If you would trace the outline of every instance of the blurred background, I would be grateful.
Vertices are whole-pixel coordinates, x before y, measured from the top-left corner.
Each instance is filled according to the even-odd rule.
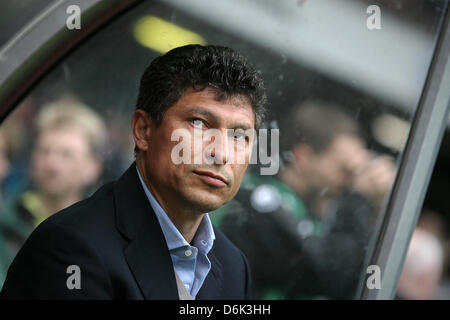
[[[259,169],[268,163],[251,165],[236,198],[224,207],[210,214],[213,223],[244,251],[252,267],[255,297],[265,299],[357,299],[366,278],[366,269],[378,237],[387,201],[398,170],[434,52],[448,0],[389,0],[384,1],[344,0],[227,0],[149,0],[140,1],[82,42],[47,73],[4,119],[0,127],[0,288],[10,262],[35,226],[48,216],[89,195],[100,186],[119,177],[134,160],[130,121],[135,107],[140,76],[153,58],[175,47],[191,43],[229,46],[246,56],[263,74],[269,98],[269,115],[264,127],[280,130],[280,156],[272,155],[271,160],[277,162],[279,169],[275,175],[264,176]],[[450,131],[446,130],[420,218],[412,238],[396,295],[397,299],[450,299],[450,204],[447,194],[450,187]],[[41,0],[0,1],[0,52],[10,45],[13,36],[30,28],[30,21],[61,1]],[[366,9],[371,5],[378,5],[380,15]],[[379,30],[369,27],[378,18]],[[4,60],[0,53],[0,64],[12,63]]]

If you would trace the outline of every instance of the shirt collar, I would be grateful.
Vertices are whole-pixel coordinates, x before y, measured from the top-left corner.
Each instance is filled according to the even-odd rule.
[[[182,247],[189,246],[189,243],[184,238],[155,198],[150,191],[143,180],[138,168],[136,164],[136,168],[141,183],[145,193],[156,215],[164,235],[169,251]],[[212,225],[208,213],[206,213],[203,218],[195,235],[193,241],[194,246],[198,248],[202,252],[206,254],[209,252],[212,247],[215,236]]]

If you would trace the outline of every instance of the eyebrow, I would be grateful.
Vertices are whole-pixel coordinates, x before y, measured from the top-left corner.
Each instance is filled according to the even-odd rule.
[[[190,109],[186,111],[186,113],[191,114],[196,113],[201,115],[215,122],[219,122],[219,118],[213,113],[203,108],[199,107],[193,107],[195,108],[190,108]]]
[[[186,109],[186,114],[191,114],[195,113],[199,114],[212,121],[216,123],[220,122],[219,118],[213,113],[208,110],[205,109],[200,107],[194,107],[187,110]],[[234,122],[236,123],[232,123],[229,129],[241,129],[245,130],[252,129],[252,126],[251,126],[246,123],[238,122]]]

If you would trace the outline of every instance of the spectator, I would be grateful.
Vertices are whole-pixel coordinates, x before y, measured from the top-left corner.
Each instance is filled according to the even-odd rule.
[[[153,60],[142,76],[136,109],[131,121],[136,160],[119,179],[103,186],[92,196],[53,215],[40,224],[28,239],[12,263],[0,296],[4,299],[193,299],[244,299],[250,297],[250,272],[244,255],[218,229],[213,229],[207,213],[230,201],[237,193],[249,161],[253,142],[243,131],[258,129],[264,117],[266,96],[261,74],[233,49],[220,46],[188,45],[176,48]],[[233,141],[241,141],[245,146],[244,163],[233,163],[228,151],[239,148]],[[173,139],[174,132],[184,132],[182,139],[184,161],[179,162],[174,151],[181,144]],[[213,143],[197,136],[204,131],[215,133],[214,148],[207,148]],[[68,273],[75,272],[72,278]]]
[[[397,299],[420,300],[435,299],[440,280],[442,276],[444,253],[443,247],[439,241],[432,233],[417,227],[413,234],[404,264],[402,272],[399,280],[397,292]]]
[[[255,293],[258,298],[282,298],[286,299],[322,297],[333,298],[351,298],[358,282],[376,211],[376,207],[393,182],[394,168],[391,160],[385,157],[372,159],[356,122],[338,107],[325,102],[308,101],[294,108],[280,128],[281,147],[287,160],[277,177],[248,174],[236,199],[225,208],[215,221],[236,244],[241,247],[249,259],[254,279]]]
[[[6,239],[6,244],[12,254],[8,260],[8,264],[34,228],[41,222],[52,214],[84,198],[88,187],[94,184],[101,173],[102,168],[101,153],[105,138],[105,131],[102,119],[92,110],[73,99],[67,97],[50,104],[41,111],[37,120],[37,138],[32,152],[31,167],[31,186],[7,203],[2,213],[3,222],[2,234]]]

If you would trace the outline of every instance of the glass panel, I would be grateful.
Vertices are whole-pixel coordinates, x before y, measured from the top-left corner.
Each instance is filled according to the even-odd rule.
[[[383,219],[384,207],[393,183],[430,63],[443,13],[444,1],[339,1],[331,0],[309,1],[166,0],[145,2],[132,9],[85,42],[40,82],[1,126],[9,157],[9,167],[4,169],[2,217],[20,217],[4,221],[3,261],[9,261],[32,229],[41,219],[60,208],[43,206],[38,186],[51,188],[52,180],[58,187],[67,182],[67,187],[78,190],[59,203],[60,207],[88,195],[99,186],[118,177],[134,159],[130,123],[136,101],[140,76],[151,60],[171,48],[188,43],[218,44],[232,47],[243,54],[261,70],[266,84],[269,101],[269,114],[264,131],[259,132],[255,164],[250,165],[236,198],[210,215],[212,221],[245,253],[251,266],[255,299],[321,299],[356,298],[367,274],[366,261],[377,238],[377,227]],[[53,105],[62,110],[69,106],[85,106],[96,111],[104,123],[94,125],[98,129],[105,125],[107,135],[101,154],[102,166],[93,166],[92,175],[84,180],[74,179],[74,167],[63,166],[57,171],[57,164],[37,174],[36,128],[43,111]],[[18,213],[20,205],[29,216]],[[83,168],[88,165],[80,160],[77,164]]]

